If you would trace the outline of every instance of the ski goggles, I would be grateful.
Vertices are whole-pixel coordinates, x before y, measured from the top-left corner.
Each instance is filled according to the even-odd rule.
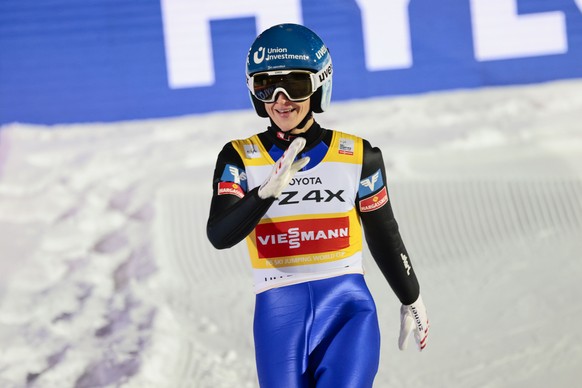
[[[331,79],[332,66],[330,64],[318,73],[314,73],[303,70],[283,70],[263,72],[257,73],[247,78],[247,86],[254,97],[263,102],[270,103],[274,102],[278,93],[283,92],[289,100],[297,102],[305,100],[311,96],[318,88]]]

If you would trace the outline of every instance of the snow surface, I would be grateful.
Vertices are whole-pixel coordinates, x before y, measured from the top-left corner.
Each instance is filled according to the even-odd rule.
[[[227,141],[263,130],[267,124],[250,110],[156,120],[43,127],[14,123],[0,129],[0,387],[212,387],[257,387],[252,336],[253,293],[244,243],[225,251],[215,251],[206,240],[205,227],[211,191],[211,179],[216,155]],[[388,171],[392,205],[420,280],[432,327],[426,352],[397,350],[399,304],[368,254],[366,258],[367,279],[378,306],[383,338],[382,359],[375,387],[578,387],[582,353],[581,322],[582,234],[582,80],[573,80],[536,85],[450,92],[334,103],[330,111],[316,117],[323,126],[357,134],[382,148]]]

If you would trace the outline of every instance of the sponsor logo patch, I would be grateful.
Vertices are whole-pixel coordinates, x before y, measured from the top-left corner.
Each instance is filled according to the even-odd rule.
[[[351,139],[341,138],[339,142],[339,148],[338,152],[341,154],[346,155],[353,155],[355,146],[354,144],[354,140]]]
[[[287,221],[274,223],[259,224],[256,228],[256,244],[259,258],[263,259],[289,256],[314,254],[344,249],[349,246],[349,217],[344,217],[320,219]]]
[[[381,170],[379,168],[375,173],[368,177],[360,181],[358,192],[360,198],[366,197],[378,190],[381,187],[385,185],[382,178]]]
[[[244,197],[245,194],[241,186],[233,182],[219,182],[218,185],[218,195],[234,195],[240,198]]]
[[[251,159],[262,157],[261,156],[258,146],[255,144],[245,144],[243,146],[246,157],[246,158]]]
[[[360,201],[360,208],[361,212],[369,212],[374,211],[380,208],[385,205],[388,201],[388,197],[386,188],[384,186],[379,192],[374,195],[364,199]]]
[[[236,184],[240,186],[244,194],[247,190],[247,177],[245,171],[233,165],[227,164],[225,167],[220,179],[223,182],[231,182]]]
[[[276,134],[276,135],[279,139],[287,141],[291,141],[297,137],[281,131],[277,131]]]

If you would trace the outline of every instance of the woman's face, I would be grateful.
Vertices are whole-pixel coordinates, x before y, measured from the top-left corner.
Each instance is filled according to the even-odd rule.
[[[297,130],[297,125],[304,119],[310,108],[310,98],[299,102],[290,101],[284,93],[278,93],[276,100],[272,103],[265,103],[265,108],[269,116],[278,127],[284,132],[290,132],[292,134],[298,134],[303,132],[310,127],[309,121],[301,128]],[[311,117],[310,121],[314,119]]]

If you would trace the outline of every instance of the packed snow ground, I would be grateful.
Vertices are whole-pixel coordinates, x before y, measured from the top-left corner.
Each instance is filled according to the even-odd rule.
[[[229,139],[246,137],[266,126],[251,110],[147,121],[43,127],[20,124],[6,125],[0,132],[0,387],[187,387],[257,387],[252,344],[253,295],[250,271],[243,243],[227,251],[215,251],[206,240],[205,231],[215,156]],[[429,94],[420,96],[333,103],[330,111],[316,117],[323,126],[361,135],[382,149],[388,170],[392,204],[419,279],[431,322],[429,345],[424,353],[397,350],[399,315],[397,301],[368,254],[366,277],[378,304],[383,339],[382,360],[375,387],[577,387],[582,359],[582,336],[576,324],[582,319],[582,306],[578,300],[582,287],[582,80],[535,85]]]

